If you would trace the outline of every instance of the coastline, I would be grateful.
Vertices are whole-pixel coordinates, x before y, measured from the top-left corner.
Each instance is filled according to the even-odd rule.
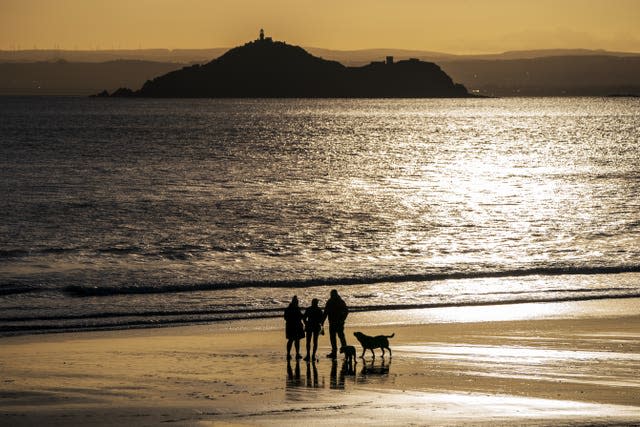
[[[112,425],[116,424],[151,425],[167,422],[177,425],[243,425],[332,424],[405,425],[410,423],[437,425],[543,425],[548,424],[595,425],[640,423],[640,312],[640,299],[625,299],[510,305],[352,313],[346,327],[347,339],[361,351],[352,334],[357,329],[372,335],[396,333],[391,342],[393,358],[359,359],[353,376],[343,368],[342,358],[335,365],[323,357],[315,364],[286,362],[283,320],[263,319],[221,322],[195,326],[19,336],[0,338],[0,367],[4,375],[0,400],[0,425]],[[328,352],[328,336],[320,337],[320,356]]]

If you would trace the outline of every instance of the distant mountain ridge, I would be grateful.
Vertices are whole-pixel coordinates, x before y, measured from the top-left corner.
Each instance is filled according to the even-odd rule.
[[[16,63],[37,62],[53,62],[61,60],[72,62],[105,62],[117,60],[132,60],[186,64],[207,62],[222,55],[231,48],[225,47],[200,49],[124,49],[90,50],[48,50],[44,49],[20,50],[0,50],[0,62]],[[426,61],[453,60],[488,60],[527,59],[554,56],[587,56],[591,55],[604,56],[640,56],[640,52],[617,52],[602,50],[580,49],[548,49],[513,51],[485,54],[453,54],[442,52],[393,48],[379,48],[348,50],[341,50],[302,46],[305,50],[314,55],[330,60],[334,60],[346,65],[363,65],[387,56],[393,56],[398,59],[418,58]]]
[[[208,49],[123,49],[101,50],[22,50],[12,51],[0,50],[0,62],[11,63],[52,62],[61,61],[91,63],[97,63],[121,60],[129,60],[185,64],[206,62],[223,54],[229,48],[212,48]]]
[[[186,67],[149,80],[137,91],[122,89],[115,92],[114,96],[164,97],[194,98],[201,97],[221,98],[226,97],[347,97],[471,97],[463,85],[457,84],[435,64],[414,59],[396,62],[389,56],[385,62],[374,62],[362,67],[346,67],[338,62],[323,59],[313,55],[300,47],[273,40],[261,33],[260,38],[229,50],[223,55],[205,64]]]
[[[21,63],[0,63],[0,95],[47,95],[86,96],[106,88],[113,90],[123,86],[139,88],[143,82],[158,75],[164,74],[181,66],[180,64],[130,60],[120,60],[98,63],[57,61],[53,62]]]
[[[640,54],[608,52],[580,49],[507,52],[502,54],[469,57],[427,52],[431,59],[421,55],[425,51],[376,49],[356,51],[338,51],[310,48],[309,52],[326,59],[337,61],[344,65],[368,64],[373,60],[380,60],[388,54],[393,56],[396,61],[412,57],[435,62],[454,80],[477,93],[489,96],[602,96],[612,94],[640,94]],[[229,49],[214,50],[144,50],[152,58],[170,58],[165,60],[152,61],[144,60],[116,60],[124,51],[88,51],[89,55],[97,55],[80,62],[82,52],[72,51],[76,56],[65,59],[65,51],[36,51],[42,62],[2,62],[3,55],[9,53],[15,60],[20,52],[0,51],[0,95],[77,95],[84,96],[96,93],[105,89],[110,92],[124,86],[137,90],[148,80],[183,67],[193,59],[192,53],[205,58],[195,62],[204,63],[220,56]],[[172,52],[185,53],[184,61],[170,62]],[[126,51],[132,58],[141,51]],[[55,60],[47,54],[53,52],[60,54]],[[538,54],[547,56],[527,58]]]
[[[453,54],[429,51],[397,49],[387,49],[379,48],[375,49],[349,50],[342,51],[319,48],[306,48],[309,52],[325,58],[338,61],[346,65],[361,65],[387,55],[391,55],[398,59],[417,58],[426,61],[440,62],[445,61],[449,62],[475,60],[507,60],[528,59],[561,56],[608,56],[631,57],[636,56],[640,57],[640,53],[624,52],[616,52],[601,50],[577,49],[552,49],[509,51],[492,54]]]

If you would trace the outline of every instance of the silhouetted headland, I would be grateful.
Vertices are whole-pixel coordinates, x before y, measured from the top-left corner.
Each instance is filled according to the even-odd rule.
[[[444,97],[472,97],[463,85],[454,83],[451,78],[434,63],[412,59],[394,62],[393,57],[361,67],[346,67],[338,62],[325,60],[310,54],[302,48],[273,40],[261,31],[258,39],[228,51],[220,57],[203,65],[193,65],[166,74],[146,82],[141,89],[135,92],[124,88],[119,89],[110,96],[121,97],[212,98],[253,97],[269,98],[280,97],[336,98],[341,97],[350,98],[399,97],[403,98]]]

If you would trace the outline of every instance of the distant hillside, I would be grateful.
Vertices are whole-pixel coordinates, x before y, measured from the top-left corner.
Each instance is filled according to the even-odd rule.
[[[640,94],[640,56],[629,57],[595,56],[565,56],[558,57],[512,60],[467,60],[441,61],[440,65],[454,80],[462,82],[469,90],[488,96],[605,96],[611,94]]]
[[[0,51],[0,62],[53,62],[61,60],[71,62],[87,62],[92,63],[122,60],[129,60],[159,62],[170,62],[183,64],[207,62],[222,55],[229,48],[212,48],[210,49],[177,49],[173,50],[165,49],[108,50],[36,50]]]
[[[307,51],[326,59],[339,61],[345,65],[356,66],[363,65],[387,56],[392,56],[399,60],[412,58],[439,63],[445,61],[493,60],[505,60],[528,59],[559,56],[616,56],[620,57],[635,56],[640,56],[640,53],[614,52],[599,50],[577,49],[551,49],[543,50],[511,51],[494,54],[462,55],[417,50],[387,49],[370,49],[342,51],[318,48],[308,48]]]
[[[181,64],[151,62],[147,61],[126,61],[122,60],[99,63],[71,63],[63,61],[53,62],[25,63],[0,63],[0,95],[77,95],[86,96],[106,88],[111,91],[124,86],[138,89],[146,80],[179,68]]]
[[[396,61],[413,57],[439,64],[454,80],[479,93],[492,96],[597,96],[618,93],[631,93],[640,94],[640,54],[618,53],[584,50],[555,50],[508,52],[502,54],[469,57],[419,51],[386,49],[373,49],[357,51],[337,51],[310,48],[310,52],[325,59],[337,61],[344,65],[357,66],[383,60],[386,55],[393,55]],[[219,56],[227,50],[190,50],[172,51],[159,49],[144,51],[146,55],[165,55],[178,52],[184,52],[185,62],[159,61],[110,61],[98,63],[54,61],[50,62],[22,63],[0,63],[0,95],[89,95],[105,89],[110,92],[124,86],[137,90],[148,80],[181,68],[197,55],[210,55],[200,62],[205,63]],[[140,51],[91,51],[87,54],[121,56],[126,52],[133,55]],[[41,54],[48,51],[35,51]]]
[[[28,50],[6,51],[0,50],[0,62],[54,62],[60,60],[71,62],[105,62],[117,60],[134,60],[158,62],[171,62],[184,64],[197,63],[205,63],[224,54],[229,48],[224,47],[205,49],[173,49],[89,50]],[[425,61],[436,62],[443,60],[463,60],[480,59],[492,60],[525,59],[555,56],[640,56],[640,53],[614,52],[599,50],[577,49],[557,49],[518,51],[512,51],[494,54],[460,55],[438,52],[389,48],[364,49],[356,50],[336,50],[313,47],[302,47],[307,51],[316,56],[329,60],[334,60],[348,66],[358,66],[382,59],[386,56],[394,56],[397,60],[413,58],[417,58]]]

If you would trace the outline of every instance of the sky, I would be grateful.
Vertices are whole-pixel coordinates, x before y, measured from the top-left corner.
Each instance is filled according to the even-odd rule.
[[[328,0],[318,1],[296,0],[0,0],[0,49],[88,49],[193,48],[232,47],[256,38],[260,28],[264,28],[267,35],[294,45],[344,50],[375,48],[401,48],[453,53],[488,53],[518,50],[560,48],[582,48],[640,52],[640,0]]]

